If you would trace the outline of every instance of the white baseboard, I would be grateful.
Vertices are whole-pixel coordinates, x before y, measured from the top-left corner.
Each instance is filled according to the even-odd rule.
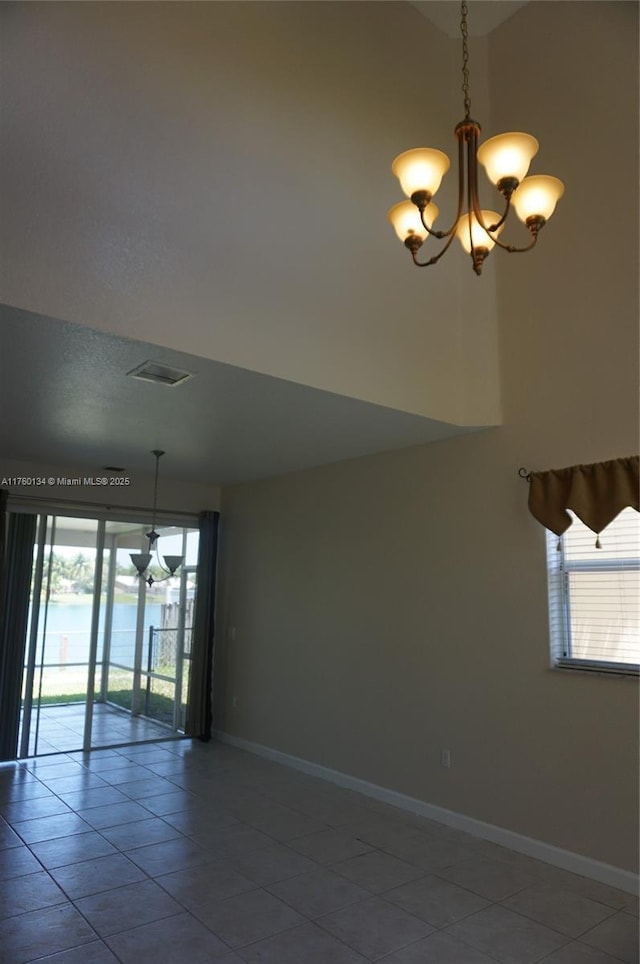
[[[423,801],[312,762],[222,731],[216,731],[214,735],[220,741],[335,784],[344,788],[356,791],[377,800],[457,829],[566,870],[636,895],[639,891],[639,877],[634,873],[558,847],[547,843]]]

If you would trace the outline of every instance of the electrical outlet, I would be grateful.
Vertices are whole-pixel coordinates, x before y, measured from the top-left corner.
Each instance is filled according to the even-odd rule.
[[[231,641],[235,641],[236,637],[236,627],[234,626],[230,626],[228,630],[228,637]]]
[[[444,747],[441,751],[441,766],[445,768],[451,768],[451,753],[449,749],[444,749]]]
[[[233,696],[232,701],[232,707],[237,710],[239,703],[239,701],[237,696]]]

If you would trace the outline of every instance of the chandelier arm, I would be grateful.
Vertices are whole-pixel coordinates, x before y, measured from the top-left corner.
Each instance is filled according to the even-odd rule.
[[[487,227],[483,221],[477,193],[477,181],[474,185],[473,200],[473,212],[480,226],[495,245],[508,253],[524,253],[529,251],[536,245],[539,231],[539,225],[530,225],[531,239],[530,244],[520,247],[504,243],[496,236],[491,232],[498,229],[504,222],[510,210],[510,203],[508,199],[507,204],[507,208],[502,218],[497,224]]]
[[[490,230],[486,228],[481,219],[476,212],[476,216],[480,225],[485,232],[495,244],[498,247],[509,253],[524,253],[529,251],[537,244],[538,232],[531,230],[532,239],[528,245],[522,247],[506,244],[491,234]]]
[[[511,200],[509,196],[506,200],[505,208],[503,213],[499,221],[491,225],[486,229],[483,224],[484,231],[485,230],[493,240],[496,240],[492,237],[491,232],[497,231],[505,222],[508,216],[511,209]]]
[[[438,262],[448,249],[456,235],[452,232],[449,236],[445,244],[439,253],[428,260],[424,262],[421,262],[417,259],[415,251],[411,251],[413,262],[417,267],[423,267],[430,266]]]
[[[449,238],[454,235],[462,212],[464,193],[464,136],[462,132],[457,132],[458,146],[458,204],[455,218],[450,228],[445,231],[435,231],[429,228],[424,219],[424,209],[420,209],[420,216],[423,227],[429,235],[440,239]],[[430,261],[423,264],[417,262],[414,257],[414,262],[420,266],[424,266],[433,263]]]
[[[143,574],[138,574],[150,585],[166,581],[174,576],[176,574],[171,572],[171,570],[165,567],[162,563],[159,554],[156,541],[155,548],[155,563],[160,570],[166,574],[163,578],[155,579],[151,575],[147,576]],[[152,582],[149,582],[149,578],[151,578]]]
[[[512,245],[506,245],[501,243],[498,245],[509,253],[524,253],[529,251],[536,245],[538,237],[538,233],[532,231],[532,238],[529,244],[523,247],[519,247]]]
[[[495,245],[509,253],[524,253],[529,251],[534,247],[537,242],[538,233],[532,231],[532,239],[528,245],[521,247],[507,244],[501,241],[491,233],[491,232],[482,222],[482,220],[474,209],[478,222],[488,236]],[[494,229],[500,226],[501,221]]]
[[[168,580],[170,578],[171,578],[169,574],[163,578],[155,579],[152,575],[147,576],[143,575],[140,577],[143,578],[146,583],[150,586],[158,584]]]
[[[483,219],[479,201],[477,181],[477,134],[473,130],[469,142],[468,160],[469,166],[469,204],[480,226],[495,245],[509,253],[524,253],[529,251],[536,245],[539,227],[530,226],[531,240],[528,245],[521,247],[504,243],[493,233],[503,224],[509,213],[511,206],[511,199],[507,198],[505,210],[500,220],[494,225],[486,226]]]
[[[473,219],[477,221],[489,238],[493,239],[483,222],[479,203],[477,179],[477,145],[479,126],[474,124],[467,133],[467,185],[468,211],[467,224],[469,236],[469,248],[474,272],[479,276],[482,272],[483,263],[489,253],[490,249],[480,244],[474,244]]]
[[[484,225],[480,216],[480,208],[477,187],[477,134],[476,130],[472,128],[467,132],[467,198],[468,202],[467,207],[469,213],[468,220],[468,224],[469,240],[472,258],[475,258],[476,250],[473,241],[472,219],[471,212],[473,213],[480,224],[484,229]]]
[[[441,239],[448,236],[449,232],[444,232],[439,230],[435,231],[429,227],[425,220],[424,215],[426,208],[422,209],[419,209],[421,223],[428,235],[436,238]]]
[[[156,550],[156,562],[158,566],[163,572],[167,573],[167,577],[171,576],[171,573],[169,569],[164,566],[160,560],[160,558],[158,553]]]
[[[458,203],[455,218],[451,228],[447,231],[445,236],[455,236],[455,232],[459,222],[462,212],[464,197],[465,170],[464,163],[464,132],[457,132],[458,146]]]
[[[494,233],[505,221],[510,209],[510,199],[507,198],[505,210],[500,220],[495,224],[487,226],[484,222],[479,198],[478,187],[477,140],[477,131],[471,130],[468,144],[468,166],[469,210],[472,211],[480,227],[495,245],[505,250],[510,250],[510,246],[500,241]],[[471,219],[469,219],[469,230],[471,238]],[[513,248],[511,250],[526,250]]]
[[[488,233],[481,216],[480,204],[478,190],[477,131],[471,130],[468,142],[469,187],[470,195],[470,210],[472,210],[483,229]]]

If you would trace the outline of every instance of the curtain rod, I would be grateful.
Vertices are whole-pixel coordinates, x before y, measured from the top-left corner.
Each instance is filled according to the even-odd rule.
[[[152,511],[150,507],[123,505],[116,505],[98,502],[66,500],[61,498],[51,499],[44,496],[34,496],[9,493],[7,503],[9,510],[14,503],[26,505],[41,504],[52,509],[59,506],[65,509],[75,510],[92,509],[98,509],[104,512],[118,513],[119,512],[148,514]],[[183,509],[157,509],[158,515],[198,521],[198,514],[194,512],[187,512]]]

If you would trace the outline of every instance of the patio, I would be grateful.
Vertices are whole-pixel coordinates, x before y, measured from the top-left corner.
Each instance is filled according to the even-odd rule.
[[[32,730],[29,745],[29,756],[82,750],[85,715],[85,703],[73,703],[45,706],[41,708],[38,728],[32,720]],[[97,748],[169,739],[179,737],[172,729],[140,716],[133,716],[127,711],[105,703],[95,703],[93,708],[92,747]]]

